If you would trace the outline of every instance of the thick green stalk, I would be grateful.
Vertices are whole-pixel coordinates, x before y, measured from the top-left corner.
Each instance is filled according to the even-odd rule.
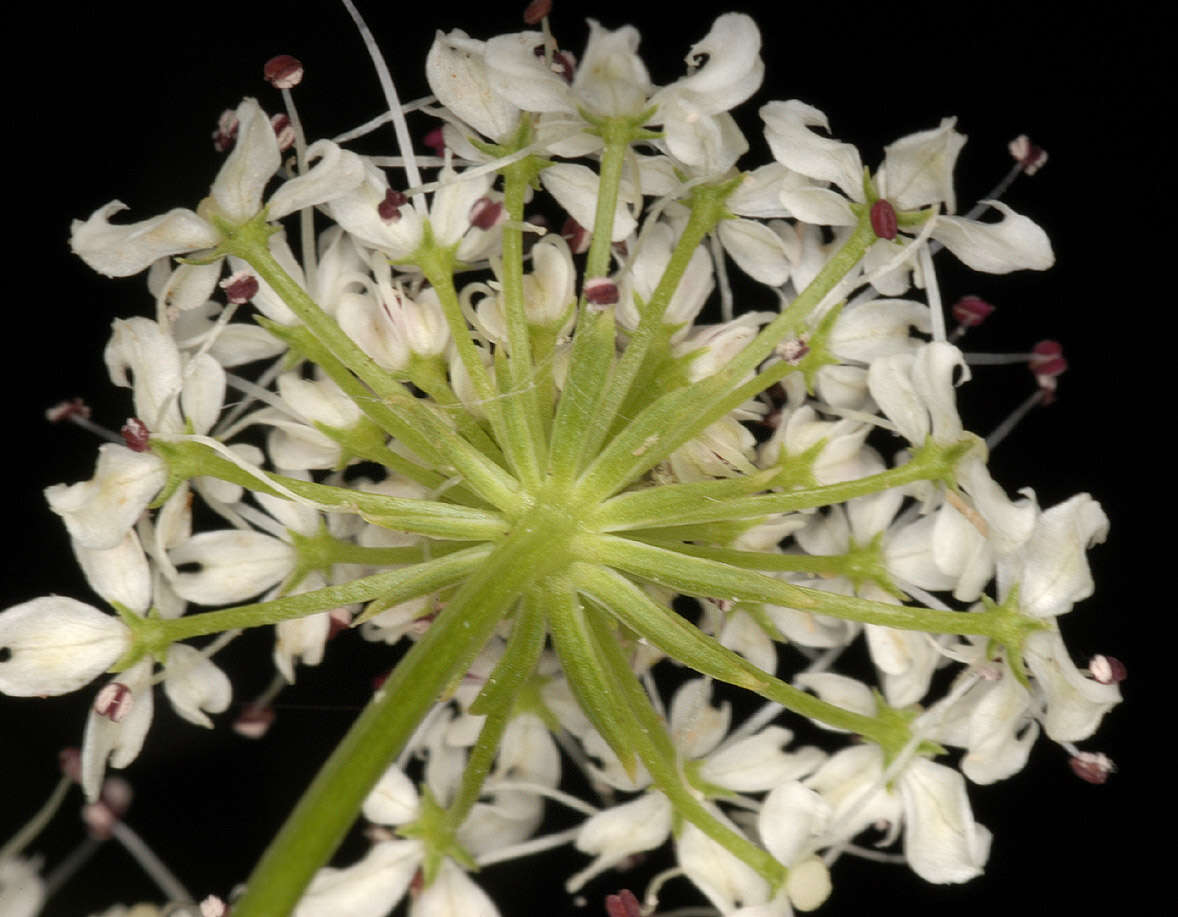
[[[445,689],[465,672],[504,615],[534,576],[543,574],[551,562],[548,549],[563,521],[554,516],[541,516],[521,525],[475,569],[438,618],[402,660],[323,767],[249,877],[245,896],[234,905],[234,917],[283,917],[291,912],[316,871],[327,862],[354,820],[365,797],[404,746],[423,717]]]

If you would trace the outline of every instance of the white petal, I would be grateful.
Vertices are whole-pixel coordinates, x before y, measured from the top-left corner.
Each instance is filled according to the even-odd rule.
[[[828,226],[848,226],[856,224],[857,219],[848,205],[846,198],[827,188],[812,186],[786,186],[779,193],[779,201],[791,216],[805,223]]]
[[[1116,684],[1104,685],[1080,672],[1073,662],[1057,630],[1030,634],[1025,645],[1025,657],[1028,668],[1047,696],[1047,713],[1044,725],[1047,735],[1055,742],[1076,742],[1089,738],[1096,730],[1103,716],[1121,700],[1120,690]]]
[[[745,219],[737,218],[722,221],[718,228],[719,237],[727,252],[744,272],[757,281],[774,287],[781,286],[788,279],[791,266],[784,243],[775,232],[763,223]]]
[[[154,701],[151,683],[152,665],[151,660],[143,660],[111,680],[127,687],[130,691],[130,707],[119,723],[98,714],[91,708],[86,723],[81,754],[81,783],[87,799],[92,802],[98,798],[107,765],[117,768],[124,768],[135,759],[142,747],[153,716]]]
[[[128,208],[121,201],[112,201],[95,212],[84,222],[75,219],[71,225],[70,248],[93,269],[104,275],[114,277],[130,276],[141,272],[160,258],[214,247],[220,239],[219,233],[208,223],[191,210],[177,208],[157,217],[131,224],[117,225],[109,223],[109,216]]]
[[[439,102],[485,137],[495,141],[503,139],[518,123],[519,109],[492,88],[484,57],[486,47],[483,42],[471,39],[460,29],[449,33],[437,32],[426,59],[426,77],[431,89]]]
[[[829,125],[825,115],[821,111],[798,100],[769,102],[759,112],[765,123],[765,133],[775,159],[792,170],[817,180],[834,182],[848,196],[858,200],[862,198],[863,171],[858,151],[851,145],[817,135],[810,127],[818,126],[828,129]]]
[[[364,818],[379,825],[395,826],[406,824],[418,818],[420,814],[420,802],[414,783],[398,768],[394,766],[387,769],[377,784],[365,799],[363,806]]]
[[[376,843],[363,859],[349,867],[341,869],[326,867],[317,872],[293,913],[293,917],[385,917],[404,896],[414,875],[421,863],[423,852],[421,842],[413,840],[395,840]]]
[[[167,481],[167,464],[152,452],[137,452],[115,444],[105,444],[99,447],[99,456],[94,478],[72,485],[53,485],[45,489],[45,495],[51,509],[62,517],[71,536],[87,547],[102,549],[117,546]]]
[[[130,646],[130,635],[127,628],[118,618],[70,598],[48,595],[29,601],[0,612],[0,647],[8,651],[0,656],[0,692],[13,696],[60,695],[80,688],[108,669]]]
[[[872,362],[868,374],[868,387],[872,397],[889,420],[893,422],[902,436],[915,445],[922,445],[931,431],[927,407],[913,384],[912,369],[915,358],[912,354],[901,353],[893,356],[880,358]]]
[[[876,176],[886,184],[880,191],[899,209],[911,210],[941,202],[945,203],[948,213],[954,213],[956,206],[952,176],[957,157],[966,140],[965,136],[954,130],[956,118],[944,118],[937,128],[908,135],[885,147],[886,160],[881,170],[882,176]]]
[[[268,117],[253,98],[245,98],[237,109],[238,129],[234,146],[222,166],[209,192],[223,214],[233,224],[240,224],[255,216],[261,209],[265,186],[281,166],[281,158],[275,133]]]
[[[495,92],[523,110],[528,112],[575,111],[575,104],[572,100],[570,88],[561,77],[546,66],[543,57],[537,57],[533,50],[544,45],[544,35],[539,32],[522,32],[492,37],[486,44],[485,58],[490,86]]]
[[[989,832],[974,822],[962,776],[956,771],[923,758],[918,758],[911,762],[898,781],[904,807],[905,827],[905,855],[916,874],[933,883],[960,883],[979,875],[988,857],[990,838]]]
[[[109,602],[116,602],[140,614],[144,614],[150,605],[152,586],[150,569],[138,537],[134,530],[129,530],[119,544],[110,549],[95,549],[87,547],[76,540],[72,541],[75,554],[90,586],[101,596]]]
[[[183,427],[180,417],[179,396],[182,383],[180,355],[174,339],[155,322],[145,318],[138,317],[127,320],[116,319],[112,325],[112,336],[103,354],[112,382],[116,385],[133,388],[135,415],[153,432],[180,433]],[[128,379],[128,369],[134,378]]]
[[[165,666],[164,690],[176,711],[185,719],[197,725],[212,728],[213,724],[204,711],[215,713],[223,712],[228,707],[232,697],[232,690],[228,677],[200,651],[184,644],[173,644],[168,650]]]
[[[219,605],[242,601],[252,597],[275,585],[293,569],[294,553],[290,546],[268,535],[253,531],[223,530],[199,533],[171,552],[172,563],[178,567],[190,563],[201,564],[201,570],[193,572],[180,572],[173,583],[176,593],[189,601],[209,605]]]
[[[585,166],[571,163],[559,163],[544,170],[540,176],[543,186],[569,215],[581,225],[591,229],[595,222],[599,180],[597,173]],[[613,222],[611,241],[620,241],[628,237],[636,228],[636,221],[624,204],[624,193],[619,198]]]
[[[306,160],[314,165],[303,174],[287,181],[273,194],[267,204],[267,218],[275,221],[290,213],[333,200],[355,190],[363,183],[365,176],[363,161],[354,153],[342,149],[331,141],[319,140],[307,149]]]
[[[789,866],[809,851],[810,844],[824,832],[831,816],[830,806],[821,796],[795,780],[782,784],[767,795],[758,818],[758,830],[765,848],[782,864]]]
[[[483,890],[451,860],[445,858],[434,881],[411,903],[410,917],[490,917],[499,917],[499,911]]]
[[[1041,227],[1028,218],[1020,215],[999,201],[985,201],[1004,215],[1004,219],[997,223],[983,223],[956,217],[938,216],[931,236],[945,245],[962,261],[973,269],[991,273],[1004,273],[1021,269],[1045,270],[1054,264],[1054,256],[1049,239]]]

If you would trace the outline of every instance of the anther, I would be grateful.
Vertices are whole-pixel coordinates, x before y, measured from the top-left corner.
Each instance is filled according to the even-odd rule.
[[[443,128],[439,125],[426,133],[423,139],[423,144],[439,157],[444,157],[446,148]]]
[[[995,310],[994,306],[977,296],[968,295],[962,297],[951,306],[951,313],[960,326],[967,328],[979,327]]]
[[[1008,144],[1009,153],[1020,165],[1022,172],[1028,175],[1034,175],[1046,162],[1048,158],[1047,152],[1033,143],[1026,135],[1020,135]]]
[[[1029,366],[1044,397],[1043,403],[1048,404],[1052,402],[1057,388],[1057,377],[1067,370],[1068,363],[1062,354],[1062,347],[1058,341],[1046,340],[1038,343],[1032,348]]]
[[[591,233],[584,227],[571,217],[565,220],[561,230],[561,236],[568,244],[572,254],[582,254],[589,249],[591,241]]]
[[[217,152],[224,153],[231,149],[235,141],[239,126],[239,122],[233,109],[225,109],[219,117],[217,127],[212,135],[214,147]]]
[[[78,747],[67,747],[60,751],[58,757],[59,767],[63,775],[76,783],[81,783],[81,753]]]
[[[401,217],[400,208],[408,202],[408,198],[404,193],[390,188],[386,192],[384,199],[378,205],[377,210],[381,219],[390,222],[398,221]]]
[[[120,432],[126,446],[136,452],[145,452],[149,450],[150,432],[144,423],[136,417],[129,417]]]
[[[642,917],[640,905],[635,895],[628,889],[624,889],[615,895],[606,895],[605,904],[608,917]]]
[[[79,396],[61,402],[46,410],[45,414],[46,420],[52,423],[56,423],[77,418],[85,420],[89,419],[91,415],[91,410]]]
[[[1068,761],[1074,774],[1081,779],[1087,782],[1098,785],[1106,783],[1110,774],[1116,770],[1114,763],[1102,753],[1079,752]]]
[[[583,294],[587,303],[597,306],[615,305],[619,299],[619,291],[615,282],[607,277],[595,277],[587,280],[584,285]]]
[[[552,0],[531,0],[524,12],[523,16],[523,20],[527,25],[532,26],[539,23],[550,14],[552,7]]]
[[[503,204],[488,197],[484,196],[475,201],[470,210],[469,219],[472,226],[481,230],[490,230],[503,221],[504,217],[504,209]]]
[[[288,150],[294,145],[296,137],[294,128],[288,115],[284,113],[279,113],[271,117],[270,122],[276,138],[280,152],[284,152]]]
[[[210,895],[201,901],[199,907],[200,917],[226,917],[230,912],[224,901],[215,895]]]
[[[257,293],[259,289],[259,282],[253,274],[246,270],[240,270],[218,284],[225,292],[229,303],[235,305],[241,305],[250,301]]]
[[[95,713],[116,723],[123,721],[134,706],[134,700],[132,691],[126,684],[118,682],[111,682],[103,687],[96,696],[93,707]]]
[[[267,733],[276,716],[274,709],[269,706],[261,706],[254,704],[247,704],[232,725],[233,730],[238,734],[248,739],[260,739]]]
[[[1092,677],[1098,682],[1105,685],[1118,684],[1124,681],[1127,676],[1127,670],[1124,664],[1117,658],[1099,654],[1092,657],[1089,663],[1088,670]]]
[[[775,349],[776,354],[784,361],[791,365],[798,365],[803,358],[809,353],[809,348],[805,338],[799,338],[781,342]]]
[[[871,226],[877,237],[886,240],[892,240],[896,238],[898,231],[898,222],[896,213],[891,203],[885,199],[879,199],[871,206],[870,215]]]
[[[265,80],[276,88],[283,90],[292,88],[300,82],[303,76],[304,70],[302,63],[291,55],[284,54],[273,57],[265,63],[263,73]]]

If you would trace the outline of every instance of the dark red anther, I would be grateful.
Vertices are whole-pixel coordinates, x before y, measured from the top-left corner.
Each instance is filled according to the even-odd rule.
[[[576,64],[576,59],[571,53],[560,50],[556,50],[552,53],[550,66],[553,72],[557,74],[567,83],[571,85],[575,74]],[[546,47],[542,44],[533,49],[535,56],[541,58],[546,57]]]
[[[608,917],[641,917],[640,905],[634,894],[629,889],[624,889],[615,895],[608,895],[605,900],[605,905]]]
[[[293,126],[288,115],[284,113],[279,113],[271,117],[270,122],[276,138],[280,152],[285,152],[293,146],[296,138]]]
[[[252,703],[246,705],[237,719],[233,722],[232,727],[237,734],[250,739],[261,739],[268,731],[276,718],[276,712],[272,707],[259,705]]]
[[[304,70],[302,63],[291,55],[284,54],[273,57],[265,63],[263,72],[265,80],[276,88],[285,90],[292,88],[300,82],[303,76]]]
[[[1046,403],[1053,401],[1057,386],[1057,377],[1066,371],[1068,364],[1062,353],[1062,346],[1055,340],[1044,340],[1033,347],[1029,367],[1043,393]]]
[[[401,218],[400,208],[408,202],[408,198],[404,193],[390,188],[386,192],[384,199],[378,205],[378,214],[384,221],[393,222]]]
[[[104,686],[96,696],[93,707],[95,713],[116,723],[121,722],[134,706],[134,698],[130,687],[120,682],[111,682]]]
[[[439,126],[428,131],[423,139],[424,145],[432,151],[436,156],[444,157],[446,148],[443,128]]]
[[[898,222],[895,210],[891,203],[885,199],[879,199],[872,206],[870,212],[871,227],[879,239],[892,240],[896,238],[898,231]]]
[[[340,633],[349,629],[351,625],[351,614],[344,608],[335,608],[329,614],[329,629],[327,640],[331,640]]]
[[[552,7],[552,0],[531,0],[524,12],[523,17],[525,24],[532,26],[539,23],[550,14]]]
[[[591,242],[591,233],[570,216],[565,221],[561,229],[561,236],[568,244],[572,254],[581,254],[587,251]]]
[[[144,423],[136,417],[130,417],[119,431],[127,447],[136,452],[145,452],[149,450],[150,432]]]
[[[1116,769],[1114,764],[1108,757],[1101,753],[1079,752],[1069,760],[1070,767],[1075,775],[1086,782],[1098,785],[1106,783],[1109,777]]]
[[[1088,665],[1089,672],[1096,681],[1104,685],[1119,684],[1127,678],[1127,668],[1118,658],[1099,654],[1092,657]]]
[[[504,211],[503,204],[485,196],[480,198],[472,205],[469,215],[471,225],[481,230],[490,230],[503,221]]]
[[[981,325],[995,310],[994,306],[979,297],[972,295],[962,296],[950,309],[954,318],[961,326],[972,328]]]
[[[128,811],[134,795],[131,785],[127,780],[117,776],[109,776],[104,781],[100,790],[100,801],[107,806],[116,818],[121,818]]]
[[[81,753],[78,747],[67,747],[60,751],[58,757],[59,767],[63,775],[76,783],[81,783]]]
[[[605,306],[617,304],[619,297],[619,291],[616,283],[606,276],[588,279],[584,284],[583,293],[587,303],[597,306]]]
[[[1012,156],[1019,164],[1026,175],[1033,175],[1047,162],[1048,154],[1044,149],[1036,145],[1025,135],[1021,135],[1010,142],[1008,148]]]
[[[803,358],[809,353],[809,349],[808,344],[805,338],[799,337],[800,338],[784,341],[776,347],[777,354],[786,362],[791,365],[798,365]]]
[[[247,270],[240,270],[218,284],[225,292],[229,303],[235,305],[241,305],[250,301],[257,293],[259,289],[259,283],[256,277]]]
[[[76,397],[61,402],[46,410],[46,419],[51,423],[56,423],[72,419],[76,417],[85,420],[91,416],[91,410],[80,397]]]
[[[222,153],[226,152],[232,148],[239,128],[239,123],[235,111],[231,109],[225,109],[219,117],[217,127],[212,135],[215,151]]]

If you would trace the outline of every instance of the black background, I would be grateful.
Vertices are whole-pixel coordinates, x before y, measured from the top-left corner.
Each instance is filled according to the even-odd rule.
[[[1144,737],[1152,698],[1144,637],[1170,612],[1165,573],[1145,558],[1172,500],[1152,478],[1170,468],[1159,431],[1174,424],[1153,416],[1169,345],[1153,323],[1172,297],[1153,287],[1163,249],[1144,217],[1160,205],[1162,174],[1147,164],[1172,105],[1152,88],[1161,68],[1133,6],[1061,19],[1022,8],[985,7],[964,17],[914,5],[854,14],[829,5],[741,3],[665,13],[634,3],[603,2],[571,8],[558,0],[553,26],[567,48],[582,50],[587,14],[607,25],[637,24],[655,83],[672,81],[690,44],[707,33],[713,14],[737,8],[757,16],[765,36],[766,86],[745,108],[752,166],[768,159],[754,112],[764,100],[800,98],[827,112],[834,136],[859,144],[865,163],[877,164],[884,144],[954,113],[970,140],[957,166],[962,210],[1008,169],[1007,140],[1024,131],[1051,153],[1044,171],[1017,184],[1007,202],[1042,223],[1054,242],[1058,266],[1045,274],[975,275],[944,261],[942,296],[979,293],[1001,307],[966,349],[1018,351],[1047,336],[1061,340],[1072,365],[1056,405],[1036,413],[992,456],[991,469],[1010,491],[1032,485],[1045,506],[1085,489],[1099,499],[1113,522],[1109,542],[1092,553],[1099,591],[1063,621],[1065,639],[1078,661],[1101,651],[1127,660],[1126,700],[1087,747],[1106,751],[1122,769],[1104,788],[1076,781],[1062,752],[1041,739],[1026,771],[1003,785],[970,790],[977,818],[996,834],[987,874],[964,887],[929,887],[904,869],[843,859],[834,870],[835,892],[823,913],[848,915],[866,907],[923,915],[1103,911],[1154,879],[1139,823],[1158,807]],[[113,281],[95,276],[66,249],[69,222],[118,197],[136,220],[201,200],[218,166],[209,138],[219,113],[250,94],[279,111],[278,95],[260,79],[263,61],[280,52],[301,57],[308,73],[296,96],[310,137],[331,136],[383,109],[377,81],[345,11],[335,2],[259,4],[213,0],[197,5],[124,4],[35,10],[15,37],[9,67],[8,295],[3,373],[8,531],[3,606],[55,591],[90,601],[61,527],[39,494],[44,485],[90,476],[96,443],[80,430],[45,425],[42,411],[60,399],[80,394],[95,407],[95,420],[117,428],[129,412],[129,397],[109,384],[101,358],[112,318],[152,312],[141,278]],[[266,741],[250,744],[227,729],[228,715],[209,733],[180,722],[161,697],[145,750],[127,773],[138,794],[127,819],[198,895],[227,892],[247,871],[306,782],[367,697],[370,677],[388,669],[387,649],[334,643],[322,668],[301,670]],[[0,837],[22,822],[53,787],[57,749],[79,742],[91,690],[55,700],[7,699],[0,705]],[[370,2],[363,7],[406,101],[426,93],[422,64],[434,30],[460,27],[480,38],[521,28],[517,3],[408,5]],[[560,855],[487,870],[481,878],[506,915],[604,914],[600,900],[623,880],[601,879],[586,890],[587,906],[577,910],[559,889],[583,858]],[[45,911],[70,917],[157,896],[149,881],[110,843]],[[967,426],[985,434],[1031,389],[1024,370],[981,369],[961,397]],[[246,700],[269,679],[269,634],[246,635],[220,657],[234,678],[236,700]],[[32,849],[56,864],[82,836],[76,795]]]

